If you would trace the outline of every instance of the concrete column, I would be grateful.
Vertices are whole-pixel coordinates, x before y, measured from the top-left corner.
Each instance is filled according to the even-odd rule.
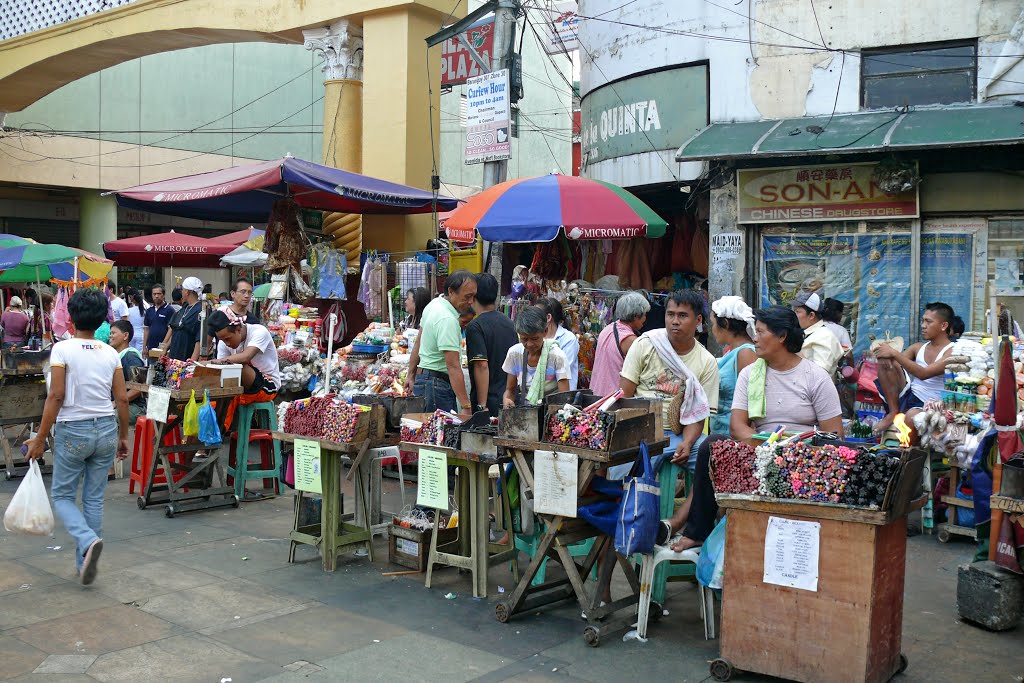
[[[709,279],[708,286],[710,300],[714,301],[726,295],[745,296],[744,289],[746,254],[751,247],[745,239],[745,231],[737,223],[737,197],[735,183],[730,183],[721,188],[710,190],[709,242],[711,246]],[[739,253],[734,250],[738,234],[740,243]],[[755,302],[746,302],[756,309]]]
[[[80,219],[79,246],[83,249],[102,256],[103,252],[102,243],[117,240],[117,208],[116,201],[113,195],[101,196],[99,190],[87,189],[79,190],[80,207],[79,211]],[[116,268],[111,273],[110,277],[116,277]]]
[[[303,31],[305,47],[321,55],[326,60],[322,70],[325,76],[324,117],[322,160],[325,165],[358,173],[362,172],[362,133],[363,129],[362,90],[363,37],[361,28],[346,19],[336,22],[329,27]],[[362,215],[324,212],[323,232],[332,236],[335,247],[346,250],[349,262],[358,265],[362,244]]]
[[[440,108],[440,45],[426,50],[424,39],[436,31],[443,16],[434,11],[414,6],[366,15],[363,20],[365,47],[362,168],[365,174],[429,191],[433,166],[431,154],[438,155]],[[430,213],[416,216],[365,216],[365,247],[402,251],[423,249],[427,240],[437,234]]]

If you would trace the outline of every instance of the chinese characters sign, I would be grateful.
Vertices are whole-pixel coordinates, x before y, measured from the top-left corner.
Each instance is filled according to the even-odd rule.
[[[914,218],[918,216],[918,198],[916,189],[897,194],[886,194],[873,179],[875,164],[842,164],[810,167],[798,167],[738,170],[738,222],[743,223],[763,223]]]

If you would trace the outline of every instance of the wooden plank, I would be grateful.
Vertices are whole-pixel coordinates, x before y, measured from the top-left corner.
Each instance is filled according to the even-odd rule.
[[[998,495],[992,495],[990,501],[991,508],[1007,512],[1020,514],[1024,512],[1024,499],[1007,497]]]
[[[495,445],[531,453],[538,450],[553,451],[574,454],[581,458],[603,463],[608,463],[617,458],[623,458],[630,455],[635,456],[639,451],[639,443],[634,447],[614,452],[598,451],[573,447],[567,445],[537,441],[527,441],[505,438],[500,436],[495,438]],[[668,445],[668,440],[663,439],[648,444],[649,452],[653,454],[662,452]]]
[[[325,440],[299,435],[295,435],[284,432],[276,431],[271,433],[274,438],[287,443],[294,443],[295,440],[300,440],[316,442],[321,446],[321,449],[344,454],[357,454],[362,446],[362,442],[356,443],[343,443]]]
[[[905,520],[901,518],[888,526],[815,518],[806,514],[787,516],[821,523],[818,591],[806,591],[763,582],[764,542],[769,516],[775,512],[735,508],[729,514],[726,551],[729,561],[723,588],[721,655],[739,669],[800,681],[828,681],[836,683],[874,683],[887,680],[895,671],[894,665],[881,675],[877,672],[898,660],[902,617],[905,540]]]
[[[209,388],[208,391],[211,399],[230,397],[241,395],[244,390],[240,387],[236,386],[234,387],[222,387]],[[171,390],[171,401],[179,403],[189,401],[191,397],[191,390]],[[128,389],[134,389],[139,391],[144,394],[148,394],[152,387],[150,385],[134,382],[128,382],[126,385]],[[201,397],[200,392],[197,391],[197,402]]]
[[[717,494],[718,507],[786,515],[795,515],[814,518],[879,525],[885,525],[892,521],[889,514],[880,510],[874,510],[839,504],[823,504],[812,501],[769,498],[758,496],[746,496],[739,494]]]
[[[963,499],[955,496],[945,495],[941,497],[942,502],[956,507],[972,509],[975,507],[974,503],[972,499]]]
[[[481,454],[440,446],[403,441],[399,445],[400,450],[413,453],[419,453],[421,449],[425,449],[444,453],[450,459],[461,460],[471,462],[481,462],[490,465],[510,462],[511,456],[499,456],[488,454]]]

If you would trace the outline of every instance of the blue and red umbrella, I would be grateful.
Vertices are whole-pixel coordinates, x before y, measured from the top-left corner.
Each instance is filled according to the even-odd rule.
[[[572,176],[551,174],[512,180],[494,186],[474,196],[452,213],[444,222],[449,237],[457,241],[472,241],[474,228],[486,240],[498,242],[547,242],[555,239],[562,229],[570,239],[622,239],[645,236],[651,238],[663,236],[668,225],[650,207],[626,190],[613,184]]]

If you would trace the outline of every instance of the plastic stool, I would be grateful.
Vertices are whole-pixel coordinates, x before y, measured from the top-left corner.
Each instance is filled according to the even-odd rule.
[[[131,470],[129,474],[129,494],[134,493],[136,483],[139,483],[140,493],[144,492],[146,487],[146,479],[151,469],[155,457],[154,448],[154,442],[156,434],[156,423],[143,416],[139,416],[136,424],[131,465]],[[167,446],[180,442],[180,429],[176,428],[166,433],[162,445]],[[153,481],[154,485],[167,483],[166,473],[162,468],[158,468]],[[169,456],[172,461],[179,462],[182,454],[173,453]],[[175,481],[180,479],[187,473],[183,472],[172,475]]]
[[[652,600],[652,590],[651,585],[658,565],[664,562],[681,562],[690,565],[695,569],[700,553],[698,548],[691,548],[678,553],[669,547],[655,546],[653,553],[643,556],[640,579],[641,592],[639,598],[637,632],[640,638],[646,638],[650,607]],[[704,622],[705,640],[715,639],[714,604],[713,589],[698,584],[699,591],[700,613]]]
[[[675,497],[676,485],[680,472],[685,468],[681,465],[672,463],[670,458],[665,457],[660,467],[658,475],[660,492],[660,514],[662,519],[667,519],[672,517],[675,511]],[[665,604],[667,582],[675,577],[695,577],[695,565],[688,563],[675,565],[669,564],[661,566],[651,576],[652,599],[659,604]],[[692,486],[692,475],[685,469],[684,480],[687,494]]]
[[[277,419],[276,406],[272,401],[238,405],[235,416],[236,430],[234,437],[237,441],[237,455],[234,467],[229,464],[227,474],[233,479],[235,494],[239,499],[244,501],[245,481],[256,479],[272,479],[275,493],[280,492],[278,465],[281,461],[280,442],[271,437],[272,449],[271,453],[272,460],[268,468],[266,460],[261,461],[260,469],[249,469],[249,450],[252,437],[252,424],[254,416],[259,415],[266,416],[270,431],[277,431]]]
[[[249,443],[257,443],[259,446],[261,470],[265,470],[273,466],[273,445],[274,439],[271,431],[259,429],[250,430]],[[229,453],[227,483],[232,486],[234,482],[233,473],[237,466],[237,432],[232,432],[231,437],[231,447]],[[275,494],[280,494],[279,478],[264,477],[263,482],[264,489],[273,489]]]
[[[525,536],[518,534],[514,535],[515,547],[524,553],[532,560],[535,554],[540,540],[544,534],[544,530],[539,521],[534,524],[537,532],[534,536]],[[567,545],[571,557],[586,557],[590,552],[595,541],[593,537]],[[550,558],[544,558],[531,584],[535,586],[543,584],[546,577],[546,565]],[[590,575],[593,579],[597,580],[597,575],[599,563],[595,563]]]

